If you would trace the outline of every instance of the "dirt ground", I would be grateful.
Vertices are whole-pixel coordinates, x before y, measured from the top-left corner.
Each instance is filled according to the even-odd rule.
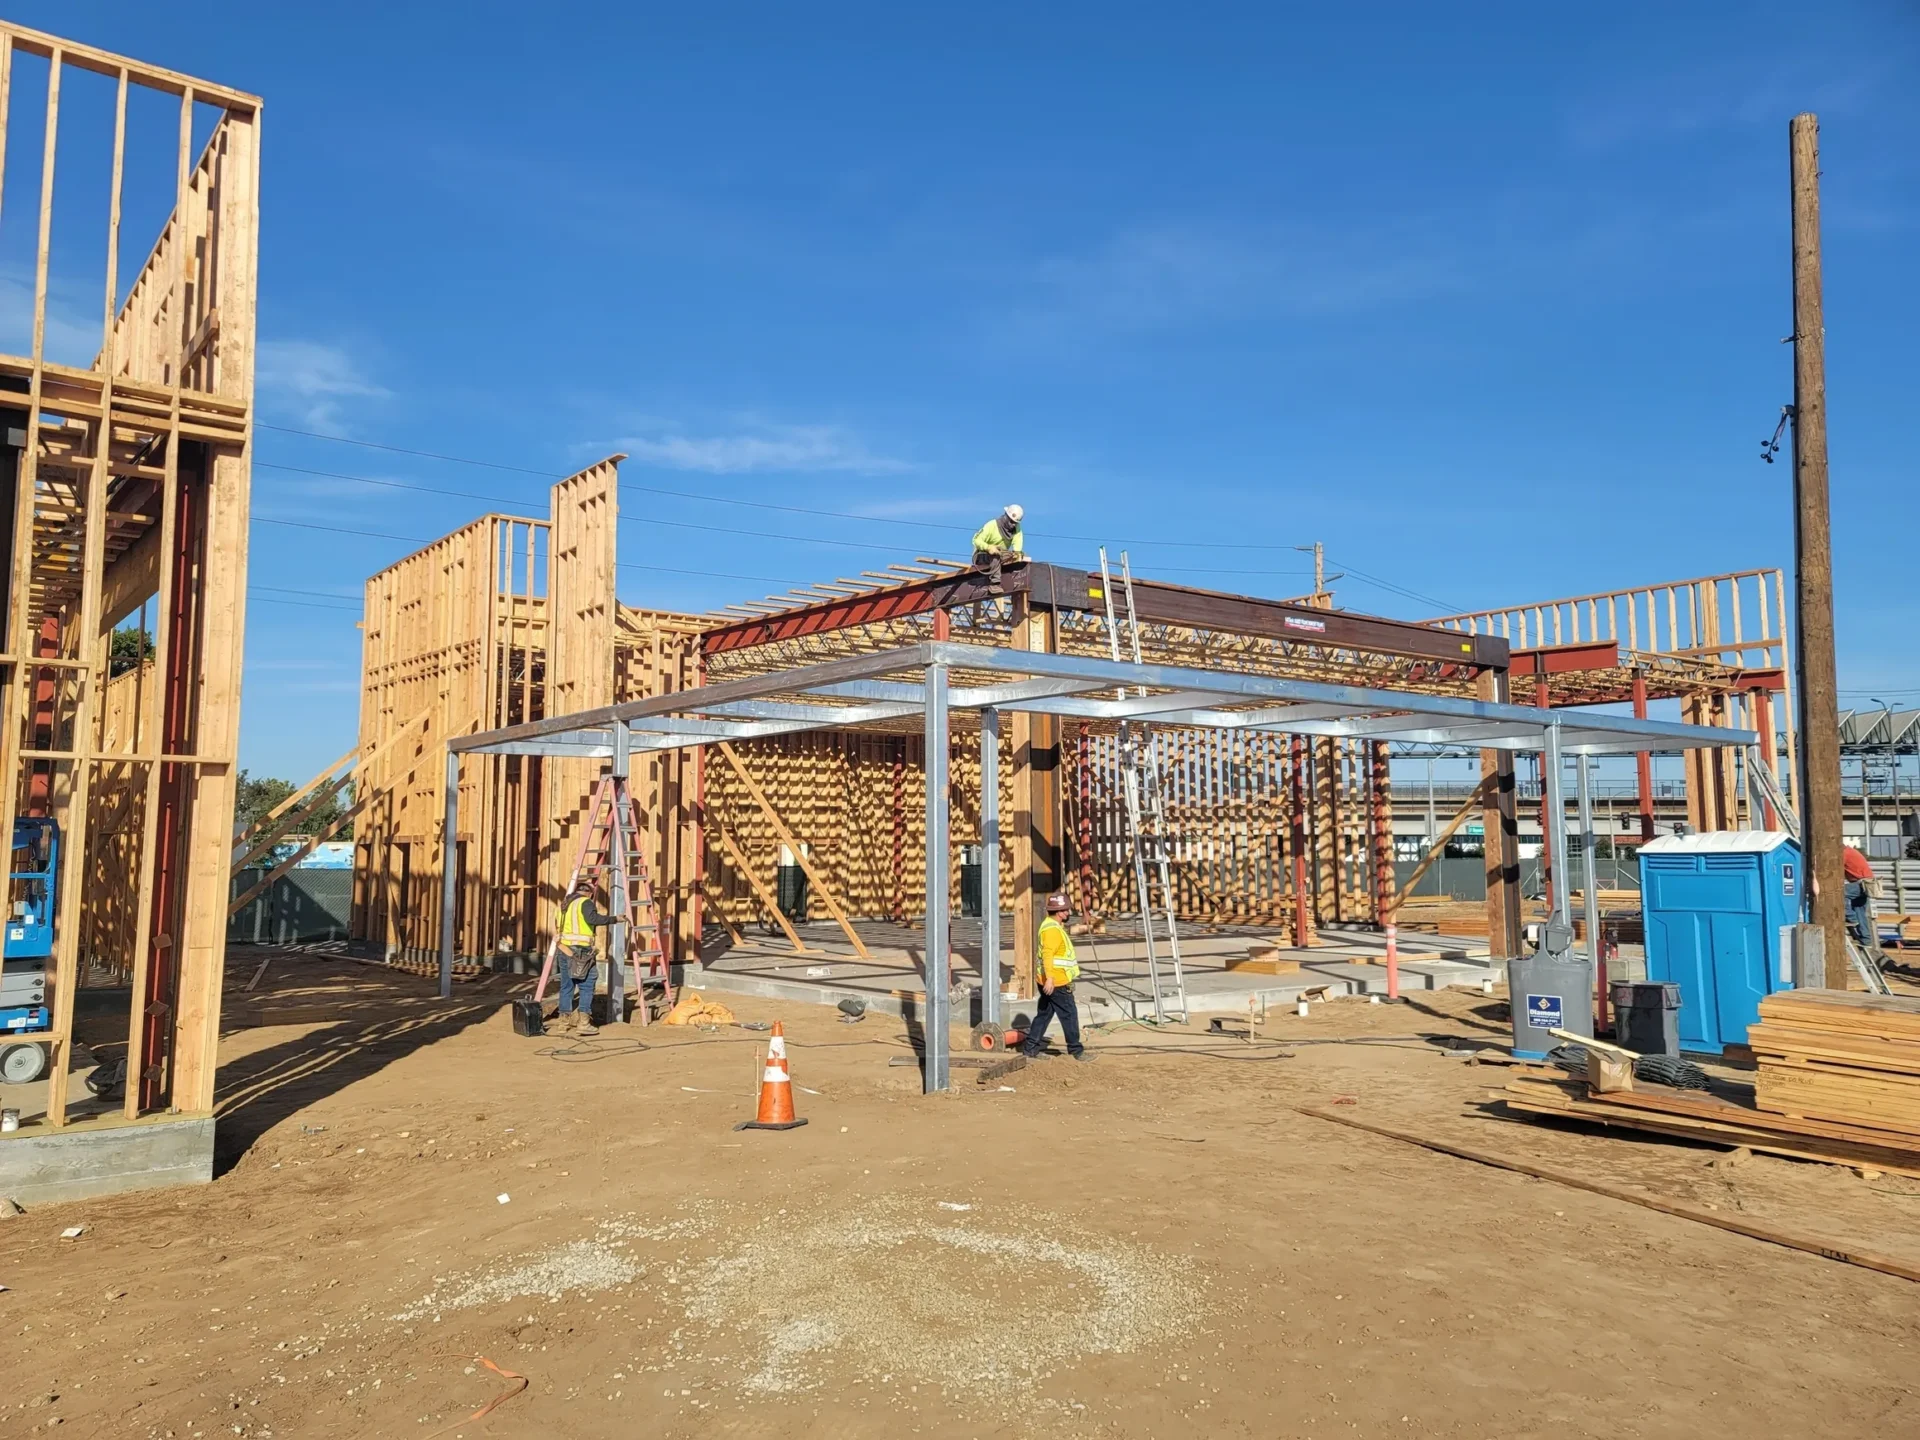
[[[1919,1433],[1920,1286],[1308,1118],[1294,1107],[1353,1097],[1347,1113],[1920,1261],[1920,1183],[1768,1158],[1715,1167],[1713,1150],[1516,1122],[1486,1108],[1504,1076],[1452,1048],[1503,1039],[1492,1001],[1454,991],[1393,1007],[1341,1001],[1263,1027],[1278,1045],[1132,1027],[1094,1036],[1095,1065],[1050,1058],[997,1084],[923,1098],[901,1022],[791,1006],[745,1006],[742,1017],[785,1020],[805,1129],[745,1134],[762,1035],[632,1029],[577,1043],[512,1034],[505,979],[462,986],[450,1009],[429,998],[428,984],[336,960],[288,955],[232,1007],[223,1052],[220,1174],[213,1186],[38,1208],[0,1224],[0,1433],[143,1437],[1062,1436],[1884,1436]],[[464,1419],[509,1386],[486,1361],[529,1382],[485,1420]]]

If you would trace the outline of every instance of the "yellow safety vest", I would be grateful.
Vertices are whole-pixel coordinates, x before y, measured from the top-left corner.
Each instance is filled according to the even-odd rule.
[[[1049,916],[1043,920],[1039,930],[1039,974],[1055,985],[1071,985],[1077,979],[1079,972],[1075,950],[1066,928],[1055,918]]]
[[[973,537],[972,543],[974,550],[987,552],[1004,551],[1014,553],[1023,553],[1023,531],[1016,528],[1010,536],[1003,533],[998,517],[981,527]]]
[[[560,922],[560,943],[570,948],[590,948],[594,942],[593,928],[588,922],[584,912],[588,897],[580,897],[566,903],[562,908]]]

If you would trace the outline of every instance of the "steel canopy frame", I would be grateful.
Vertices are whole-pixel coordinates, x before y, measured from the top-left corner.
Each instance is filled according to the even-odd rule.
[[[1177,666],[1153,665],[936,641],[780,671],[449,739],[448,754],[519,754],[612,759],[620,730],[636,753],[816,730],[919,721],[927,737],[927,911],[925,1089],[944,1090],[949,1080],[946,1039],[951,1007],[946,948],[950,861],[945,844],[943,758],[954,712],[978,712],[982,729],[996,740],[1001,709],[1100,721],[1143,720],[1174,726],[1537,751],[1549,748],[1573,756],[1750,746],[1758,738],[1751,731],[1512,705],[1463,698]],[[451,996],[454,891],[442,895],[441,995]],[[995,873],[982,874],[983,895],[999,893],[995,846],[984,857]],[[998,992],[997,957],[983,956],[984,990]],[[457,793],[449,789],[448,836],[457,833]],[[997,1015],[998,995],[982,996],[983,1014]],[[983,796],[982,814],[998,809],[994,799]],[[988,768],[982,784],[997,785],[996,771]]]

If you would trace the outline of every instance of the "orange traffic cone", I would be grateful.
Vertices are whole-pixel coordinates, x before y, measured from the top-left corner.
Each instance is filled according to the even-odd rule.
[[[806,1119],[796,1118],[792,1095],[792,1085],[785,1054],[783,1025],[776,1020],[772,1027],[760,1089],[756,1119],[737,1125],[736,1129],[789,1130],[807,1124]]]

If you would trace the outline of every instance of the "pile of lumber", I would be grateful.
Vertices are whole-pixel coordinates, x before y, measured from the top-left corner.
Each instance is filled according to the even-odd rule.
[[[1884,1132],[1807,1120],[1793,1121],[1718,1097],[1635,1081],[1632,1090],[1595,1093],[1585,1081],[1534,1068],[1512,1080],[1498,1097],[1509,1111],[1540,1117],[1580,1121],[1788,1157],[1920,1177],[1920,1148]]]
[[[1757,1066],[1756,1106],[1775,1115],[1884,1132],[1890,1144],[1920,1142],[1920,998],[1825,990],[1780,991],[1761,1000],[1760,1023],[1750,1028],[1748,1042]]]

